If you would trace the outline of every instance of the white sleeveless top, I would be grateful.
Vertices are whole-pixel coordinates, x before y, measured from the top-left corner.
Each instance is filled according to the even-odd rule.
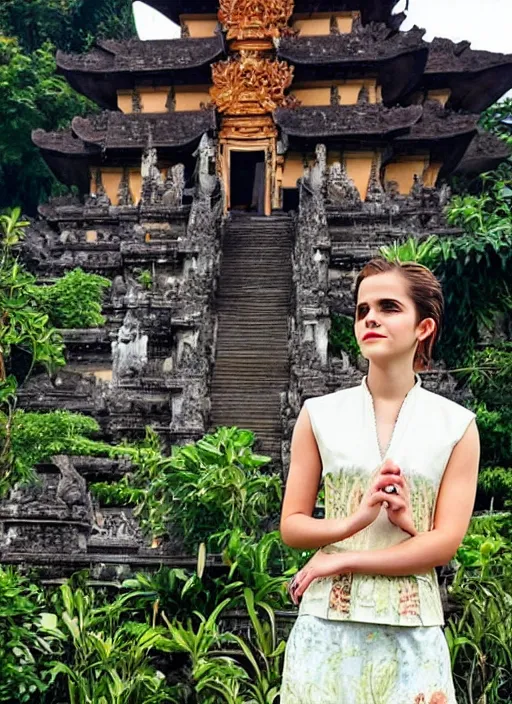
[[[420,532],[432,530],[438,489],[453,448],[463,435],[475,413],[440,395],[428,391],[422,387],[420,377],[416,373],[416,383],[406,396],[400,410],[388,448],[382,457],[378,444],[373,399],[364,377],[360,385],[315,398],[308,399],[305,403],[322,460],[322,477],[325,488],[325,518],[347,518],[357,509],[368,486],[383,461],[388,458],[397,463],[409,484],[415,528]],[[432,569],[428,573],[397,577],[359,574],[347,574],[313,580],[300,601],[299,614],[311,614],[325,619],[354,621],[403,626],[432,626],[445,624],[436,571]],[[386,548],[412,537],[389,521],[385,508],[381,508],[380,514],[371,525],[347,539],[325,547],[324,551],[358,551]]]

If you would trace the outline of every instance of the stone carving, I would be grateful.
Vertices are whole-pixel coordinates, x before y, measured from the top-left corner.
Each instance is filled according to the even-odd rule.
[[[330,89],[330,104],[332,107],[336,107],[340,105],[340,96],[339,89],[338,85],[332,85]]]
[[[68,455],[55,455],[51,457],[53,462],[59,469],[61,474],[56,493],[58,499],[63,502],[72,510],[73,507],[83,507],[86,516],[92,519],[92,504],[90,496],[87,489],[87,485],[86,481],[74,467]]]
[[[119,330],[117,336],[117,340],[112,341],[112,358],[113,362],[112,373],[112,380],[113,384],[119,384],[123,379],[131,378],[142,373],[148,361],[147,352],[148,336],[141,333],[140,322],[135,315],[132,310],[128,310],[124,318],[123,324]]]
[[[97,206],[110,206],[111,202],[108,196],[105,191],[102,179],[102,173],[100,168],[96,168],[94,171],[95,193],[90,195],[90,200],[89,204]]]
[[[363,206],[364,210],[376,215],[384,211],[386,196],[379,175],[379,159],[375,157],[372,164],[366,198]]]
[[[358,96],[357,100],[357,104],[369,104],[370,100],[370,96],[368,87],[365,85],[363,85],[360,90]]]
[[[175,208],[182,207],[185,184],[185,169],[183,164],[176,164],[168,169],[167,176],[164,186],[164,192],[162,198],[162,204],[168,207]]]
[[[211,99],[219,112],[234,115],[260,115],[270,113],[283,104],[285,97],[285,90],[290,87],[293,77],[293,68],[284,61],[272,60],[259,56],[258,52],[242,50],[238,58],[220,62],[212,65],[213,86],[210,90]]]
[[[349,178],[345,165],[335,161],[329,168],[327,182],[327,193],[326,197],[327,203],[347,209],[360,209],[362,206],[360,195],[352,179]]]
[[[59,468],[60,476],[53,473],[43,473],[39,475],[37,483],[29,486],[16,486],[10,493],[9,498],[0,504],[0,520],[2,527],[2,533],[0,541],[3,553],[39,553],[68,554],[86,551],[87,540],[92,524],[92,504],[85,480],[73,466],[70,457],[63,455],[56,455],[51,458],[54,465]]]
[[[158,166],[158,156],[156,148],[152,147],[151,142],[151,134],[148,140],[148,146],[143,153],[141,163],[142,190],[141,197],[141,203],[144,205],[152,205],[161,203],[165,188],[165,184]]]
[[[205,132],[197,149],[193,154],[196,158],[196,166],[194,174],[196,183],[191,211],[187,228],[189,242],[194,242],[201,233],[211,233],[219,212],[212,208],[212,197],[215,191],[218,181],[215,171],[215,149],[212,141]]]
[[[190,31],[188,25],[183,19],[184,18],[180,17],[181,38],[189,38],[190,36]]]
[[[108,508],[97,508],[94,513],[94,520],[91,537],[88,544],[93,548],[101,544],[110,544],[113,542],[124,544],[136,550],[140,547],[144,546],[145,542],[139,525],[137,521],[134,517],[130,509]]]
[[[142,106],[141,97],[139,91],[135,88],[134,88],[131,95],[132,105],[132,112],[136,114],[142,113]]]
[[[171,85],[169,92],[166,103],[166,108],[168,112],[175,112],[176,108],[176,96],[175,87]]]
[[[335,15],[331,15],[330,20],[330,24],[329,28],[331,36],[332,35],[340,35],[340,31],[336,16]]]
[[[293,12],[294,2],[290,0],[221,0],[218,15],[219,20],[227,30],[227,40],[236,39],[240,40],[247,39],[265,39],[278,38],[283,30],[287,28],[288,22]]]
[[[122,206],[132,206],[134,203],[129,183],[129,170],[126,168],[124,168],[122,178],[119,186],[118,193],[118,204]]]

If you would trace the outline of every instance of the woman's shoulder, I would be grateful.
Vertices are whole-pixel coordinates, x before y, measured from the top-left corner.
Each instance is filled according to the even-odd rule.
[[[360,392],[361,385],[357,385],[334,391],[330,393],[308,398],[304,403],[309,412],[310,410],[340,408],[340,404],[344,404],[354,399]]]
[[[420,396],[423,408],[420,414],[423,423],[437,427],[439,431],[451,433],[456,441],[463,435],[468,425],[476,416],[475,412],[459,403],[440,394],[433,392],[421,387],[420,392]]]

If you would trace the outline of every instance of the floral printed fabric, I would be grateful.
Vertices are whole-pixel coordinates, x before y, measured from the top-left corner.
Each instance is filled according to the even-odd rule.
[[[292,628],[286,647],[280,704],[457,704],[454,691],[448,646],[441,627],[404,627],[328,620],[309,615],[301,615]]]
[[[327,619],[412,627],[444,625],[444,619],[436,572],[433,568],[424,574],[396,577],[359,574],[347,574],[314,580],[305,591],[300,607],[300,615],[311,615]],[[360,505],[361,499],[374,477],[357,468],[342,468],[338,474],[329,473],[325,475],[325,500],[326,518],[341,519],[354,513]],[[343,541],[323,548],[325,552],[349,550],[359,551],[384,548],[410,538],[401,529],[389,522],[386,512],[383,508],[377,519],[369,526]],[[420,476],[408,477],[415,526],[420,532],[430,530],[436,493],[433,483],[427,478]]]

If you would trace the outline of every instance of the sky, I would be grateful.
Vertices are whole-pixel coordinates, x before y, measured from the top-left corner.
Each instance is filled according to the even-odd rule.
[[[436,36],[449,38],[455,41],[470,40],[474,49],[485,49],[497,52],[512,53],[512,0],[409,0],[408,18],[401,27],[405,30],[410,28],[415,24],[427,30],[425,38],[429,40]],[[135,20],[140,39],[167,39],[179,37],[179,28],[159,13],[138,0],[134,5]],[[406,0],[401,0],[395,10],[400,11],[406,6]]]

